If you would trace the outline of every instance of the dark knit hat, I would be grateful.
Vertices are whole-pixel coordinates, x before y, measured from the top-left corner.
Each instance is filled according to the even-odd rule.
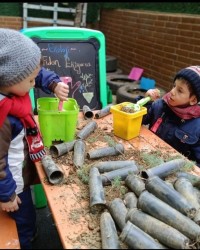
[[[200,101],[200,66],[191,66],[180,70],[176,75],[174,79],[174,82],[178,77],[182,77],[188,81],[191,85],[194,92],[197,97],[198,101]]]
[[[29,38],[18,31],[9,29],[0,28],[0,86],[11,86],[16,84],[22,81],[28,77],[36,68],[40,63],[41,55],[40,48]]]

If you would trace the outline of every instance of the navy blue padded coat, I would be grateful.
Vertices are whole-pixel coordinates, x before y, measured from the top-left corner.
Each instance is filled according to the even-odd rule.
[[[155,133],[158,136],[178,151],[189,159],[196,162],[196,165],[200,167],[200,118],[195,118],[187,120],[182,119],[177,116],[168,106],[161,98],[147,105],[148,112],[143,118],[142,124],[149,125],[149,130],[160,116],[162,118],[162,122]]]

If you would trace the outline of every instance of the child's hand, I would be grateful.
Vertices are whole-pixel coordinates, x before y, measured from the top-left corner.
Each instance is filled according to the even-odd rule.
[[[14,200],[15,201],[4,202],[6,203],[0,203],[0,205],[3,211],[9,212],[13,212],[18,210],[19,208],[18,204],[21,204],[21,200],[17,195]]]
[[[62,101],[66,101],[69,93],[69,86],[67,84],[63,82],[59,82],[55,88],[54,90],[54,94]]]
[[[152,101],[154,101],[159,98],[160,98],[160,90],[158,89],[150,89],[145,93],[145,97],[150,96]]]

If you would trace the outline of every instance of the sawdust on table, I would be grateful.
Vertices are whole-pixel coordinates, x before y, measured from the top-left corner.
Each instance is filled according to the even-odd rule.
[[[76,198],[80,201],[89,201],[89,187],[88,183],[89,177],[88,178],[89,170],[93,165],[99,161],[111,161],[130,160],[134,160],[139,168],[144,169],[149,168],[149,164],[145,161],[144,156],[141,152],[133,149],[126,150],[123,154],[115,156],[110,156],[104,157],[100,159],[94,160],[89,160],[86,156],[83,168],[86,171],[79,174],[73,163],[73,151],[68,152],[68,153],[54,159],[55,163],[61,166],[64,165],[70,166],[69,174],[65,181],[60,185],[70,185],[75,184],[81,187],[81,193],[76,194]],[[82,244],[89,249],[101,249],[102,247],[101,243],[100,220],[102,209],[91,211],[89,206],[85,210],[75,209],[70,212],[70,219],[78,226],[80,217],[83,216],[85,217],[88,223],[89,233],[85,232],[80,235],[77,235],[77,237],[70,239],[74,244],[74,249],[80,249]],[[102,128],[98,128],[84,140],[86,144],[87,151],[93,150],[98,145],[105,145],[109,146],[113,143],[117,143],[117,142],[112,131],[108,133],[106,125]],[[124,186],[124,181],[120,181],[120,185],[115,184],[104,186],[104,189],[106,201],[108,203],[117,197],[123,200],[125,193],[129,191],[125,185]],[[160,156],[160,159],[165,160],[168,156],[166,150],[162,155],[162,152],[159,156],[157,151],[151,151],[148,156],[152,156],[154,155],[157,160]],[[81,129],[86,125],[88,121],[84,121],[77,127],[77,131]],[[128,246],[120,241],[120,245],[122,249],[128,249]],[[48,148],[46,148],[48,154],[50,154]],[[102,211],[108,211],[106,208]],[[120,231],[118,231],[118,232],[120,236]]]

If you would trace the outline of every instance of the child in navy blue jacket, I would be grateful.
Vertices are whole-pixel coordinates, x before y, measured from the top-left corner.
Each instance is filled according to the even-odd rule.
[[[31,102],[28,91],[35,86],[41,88],[47,93],[54,92],[60,100],[65,101],[68,95],[68,86],[62,82],[54,72],[48,71],[41,67],[41,52],[39,47],[29,38],[17,31],[9,29],[4,29],[0,28],[0,205],[2,210],[7,212],[16,222],[20,243],[21,249],[30,249],[32,240],[36,231],[36,214],[32,199],[30,187],[34,182],[37,176],[36,170],[34,162],[39,161],[45,154],[44,147],[39,130],[33,116]]]
[[[147,105],[148,112],[143,118],[143,125],[149,125],[149,129],[174,148],[189,159],[196,162],[196,165],[200,167],[200,107],[198,103],[200,100],[200,66],[191,66],[186,68],[182,69],[175,75],[173,88],[166,94],[162,98],[157,100],[157,91],[153,89],[147,91],[146,96],[150,95],[152,99],[155,100],[151,105]]]
[[[38,88],[42,89],[45,93],[49,94],[53,93],[60,99],[64,101],[65,100],[67,100],[67,98],[69,91],[69,86],[62,82],[58,75],[53,71],[51,71],[47,70],[43,67],[42,66],[38,74],[35,79],[35,87]]]

